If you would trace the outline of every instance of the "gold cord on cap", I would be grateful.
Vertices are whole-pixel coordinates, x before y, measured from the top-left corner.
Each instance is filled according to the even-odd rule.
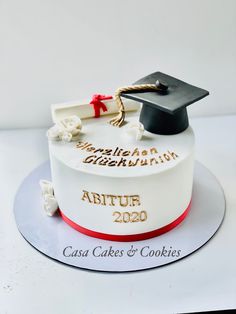
[[[125,110],[123,102],[121,98],[122,95],[121,94],[125,92],[140,91],[149,91],[154,90],[158,91],[162,90],[161,86],[160,86],[157,84],[142,84],[140,85],[136,85],[121,87],[116,90],[114,97],[119,109],[119,111],[118,115],[109,121],[111,125],[118,127],[121,127],[125,119]]]

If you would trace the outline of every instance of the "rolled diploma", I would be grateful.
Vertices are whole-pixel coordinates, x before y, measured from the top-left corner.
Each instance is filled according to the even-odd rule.
[[[91,118],[95,116],[94,108],[92,104],[89,104],[89,101],[85,101],[81,103],[76,102],[72,102],[59,104],[55,104],[51,106],[51,110],[53,122],[56,123],[65,118],[69,116],[76,115],[81,119]],[[101,108],[100,113],[101,116],[114,114],[119,112],[119,110],[117,105],[114,99],[111,99],[107,100],[102,100],[102,102],[106,105],[107,109],[107,111],[103,112]],[[136,111],[140,109],[140,103],[129,99],[123,99],[125,98],[122,99],[125,109],[125,111],[129,112],[130,111]]]

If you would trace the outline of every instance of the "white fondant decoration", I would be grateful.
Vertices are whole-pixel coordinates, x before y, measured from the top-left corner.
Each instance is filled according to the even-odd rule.
[[[75,102],[70,102],[59,104],[55,104],[51,106],[51,110],[53,122],[56,123],[68,116],[74,115],[78,116],[82,119],[84,119],[91,118],[95,116],[93,105],[90,104],[90,100],[86,100],[79,102],[81,103]],[[107,109],[107,111],[101,111],[100,114],[102,116],[107,115],[114,114],[118,112],[118,107],[114,99],[111,99],[107,100],[102,100],[102,102],[106,105]],[[140,109],[140,103],[132,100],[126,99],[123,100],[123,101],[126,113],[127,112],[136,111]]]
[[[58,208],[58,204],[54,195],[54,191],[53,186],[51,182],[46,180],[40,180],[39,184],[40,184],[41,189],[42,193],[44,210],[48,216],[53,216],[57,210]]]
[[[61,140],[65,142],[69,142],[73,140],[77,140],[79,136],[80,132],[82,128],[82,123],[79,117],[75,115],[62,119],[60,122],[58,122],[52,127],[47,131],[47,135],[50,140],[56,141]]]
[[[142,139],[144,131],[144,127],[142,123],[137,121],[136,123],[130,123],[127,128],[126,131],[127,134],[131,136],[135,137],[135,139],[139,141],[140,140]]]

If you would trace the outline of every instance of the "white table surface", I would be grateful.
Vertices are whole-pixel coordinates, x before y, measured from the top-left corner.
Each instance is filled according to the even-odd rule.
[[[215,236],[202,248],[188,257],[180,261],[163,267],[141,272],[117,274],[92,272],[73,268],[53,261],[38,252],[25,241],[18,231],[14,220],[13,209],[14,196],[21,182],[28,173],[48,158],[47,142],[44,129],[8,130],[0,132],[0,313],[21,314],[55,313],[59,314],[82,313],[88,314],[95,313],[130,313],[174,313],[236,308],[236,116],[193,118],[191,123],[196,135],[196,158],[211,170],[219,180],[225,192],[227,211],[223,224]]]

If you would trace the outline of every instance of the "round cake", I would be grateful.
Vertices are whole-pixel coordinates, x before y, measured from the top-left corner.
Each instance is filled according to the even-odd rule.
[[[116,97],[96,95],[88,102],[52,106],[53,119],[56,124],[48,133],[52,183],[41,181],[46,210],[52,213],[58,209],[63,220],[76,230],[87,235],[103,239],[117,241],[131,241],[142,240],[156,236],[171,230],[183,221],[191,207],[194,160],[194,136],[192,128],[188,125],[186,106],[206,96],[208,92],[158,72],[143,78],[146,85],[139,81],[132,86],[120,89],[119,93],[123,100],[119,107]],[[180,107],[172,109],[171,113],[166,110],[166,98],[173,97],[174,92]],[[191,93],[192,101],[185,91],[189,86],[194,89]],[[153,97],[158,98],[158,104],[154,102]],[[180,97],[183,88],[184,96]],[[173,98],[170,104],[173,108]],[[150,82],[158,88],[152,87]]]

